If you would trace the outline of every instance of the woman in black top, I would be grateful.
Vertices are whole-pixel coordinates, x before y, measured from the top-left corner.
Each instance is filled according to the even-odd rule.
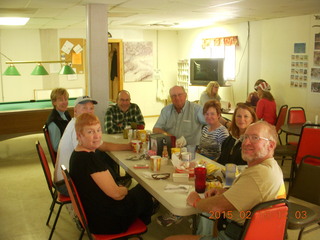
[[[257,122],[257,117],[253,108],[250,107],[243,103],[238,103],[233,115],[231,125],[229,129],[231,134],[226,138],[222,144],[221,149],[221,154],[217,162],[224,165],[228,163],[233,163],[237,165],[248,165],[242,158],[241,153],[241,146],[242,142],[240,140],[240,136],[243,135],[248,126],[252,123]]]
[[[153,210],[153,203],[151,195],[145,189],[138,185],[130,190],[123,186],[119,185],[114,181],[115,177],[111,168],[96,154],[96,150],[102,143],[101,139],[102,135],[99,119],[93,114],[85,113],[76,118],[75,128],[78,140],[78,144],[71,156],[70,161],[70,174],[76,186],[85,211],[87,216],[90,232],[97,234],[114,234],[126,231],[136,218],[140,218],[145,224],[151,223],[151,217]]]

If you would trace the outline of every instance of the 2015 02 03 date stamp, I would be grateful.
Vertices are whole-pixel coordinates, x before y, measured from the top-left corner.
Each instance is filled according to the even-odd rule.
[[[212,215],[209,216],[209,219],[218,219],[223,218],[232,220],[233,218],[234,220],[234,212],[232,211],[211,211],[208,213]],[[263,213],[260,215],[261,217],[270,218],[278,217],[279,218],[287,218],[287,213],[279,212],[278,211],[274,213],[267,212]],[[242,219],[251,219],[253,216],[252,212],[249,210],[245,211],[240,211],[239,213],[239,217]],[[306,211],[296,211],[294,217],[297,219],[306,219],[308,216]]]

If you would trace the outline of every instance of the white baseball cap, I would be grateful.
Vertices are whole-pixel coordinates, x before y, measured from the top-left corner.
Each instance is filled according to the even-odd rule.
[[[94,100],[88,96],[80,96],[82,97],[78,97],[75,101],[74,106],[76,106],[78,104],[84,104],[88,102],[93,102],[91,103],[95,104],[99,103],[95,100]]]

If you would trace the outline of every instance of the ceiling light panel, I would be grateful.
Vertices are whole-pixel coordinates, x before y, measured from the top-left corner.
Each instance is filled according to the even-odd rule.
[[[25,25],[29,20],[29,18],[13,17],[0,17],[0,25],[5,25],[18,26]]]

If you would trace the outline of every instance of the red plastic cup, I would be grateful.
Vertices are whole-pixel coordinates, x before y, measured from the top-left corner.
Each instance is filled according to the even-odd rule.
[[[198,167],[194,168],[195,182],[195,189],[197,193],[204,193],[206,188],[206,168],[203,166],[196,166]]]

